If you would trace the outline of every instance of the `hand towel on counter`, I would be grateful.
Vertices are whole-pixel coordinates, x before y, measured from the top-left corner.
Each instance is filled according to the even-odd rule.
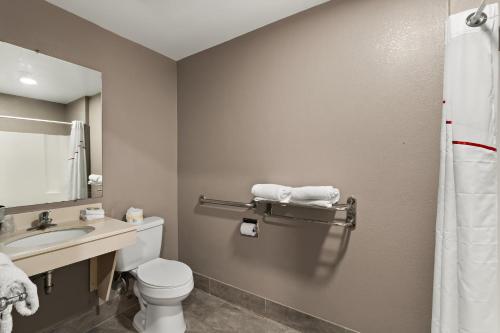
[[[84,221],[92,221],[102,219],[106,216],[102,215],[91,215],[87,216],[83,214],[81,214],[80,217],[81,220]]]
[[[311,200],[316,201],[328,201],[333,204],[338,202],[340,198],[340,193],[338,189],[331,186],[305,186],[301,187],[293,188],[291,194],[291,201],[309,201]]]
[[[17,302],[13,305],[9,305],[0,315],[0,333],[11,333],[13,326],[11,312],[14,306],[18,313],[24,316],[28,316],[34,314],[38,309],[39,303],[36,285],[32,283],[26,274],[20,269],[13,264],[8,256],[0,252],[0,297],[4,297],[9,298],[24,292],[27,294],[26,300]]]
[[[257,184],[252,186],[251,193],[255,196],[255,200],[264,200],[277,201],[285,203],[289,202],[291,197],[292,189],[291,187],[273,184]]]
[[[104,216],[105,212],[104,209],[100,208],[86,208],[84,212],[84,214],[88,216],[93,215],[100,215]]]
[[[102,219],[105,217],[105,213],[104,209],[100,208],[97,208],[91,207],[80,211],[80,219],[84,221],[91,221],[95,220]]]

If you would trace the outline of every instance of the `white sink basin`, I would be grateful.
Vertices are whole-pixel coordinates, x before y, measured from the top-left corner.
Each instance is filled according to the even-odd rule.
[[[84,236],[92,231],[96,228],[89,226],[85,227],[81,227],[68,229],[58,230],[52,230],[46,231],[42,233],[31,235],[15,240],[11,241],[7,241],[5,244],[6,247],[25,248],[43,246],[78,238]]]

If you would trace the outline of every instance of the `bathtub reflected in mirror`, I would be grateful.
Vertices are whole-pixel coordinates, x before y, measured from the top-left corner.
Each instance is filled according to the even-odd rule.
[[[100,72],[0,41],[0,133],[0,204],[9,207],[15,207],[101,197],[103,192],[102,183],[102,85]]]

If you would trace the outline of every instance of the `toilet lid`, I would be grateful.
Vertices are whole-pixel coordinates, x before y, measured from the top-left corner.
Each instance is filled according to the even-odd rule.
[[[145,283],[156,287],[165,288],[173,288],[181,286],[189,282],[192,278],[192,270],[186,264],[176,261],[156,258],[138,267],[137,275],[140,280]]]

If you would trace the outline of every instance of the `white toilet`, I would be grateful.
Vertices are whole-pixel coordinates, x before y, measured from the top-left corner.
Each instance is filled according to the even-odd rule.
[[[136,244],[117,251],[116,272],[129,272],[137,281],[134,287],[134,292],[139,300],[141,309],[134,317],[133,325],[138,332],[153,333],[184,333],[186,329],[181,301],[188,297],[194,286],[192,270],[186,264],[176,261],[159,258],[162,240],[163,219],[158,217],[148,217],[138,226]]]

